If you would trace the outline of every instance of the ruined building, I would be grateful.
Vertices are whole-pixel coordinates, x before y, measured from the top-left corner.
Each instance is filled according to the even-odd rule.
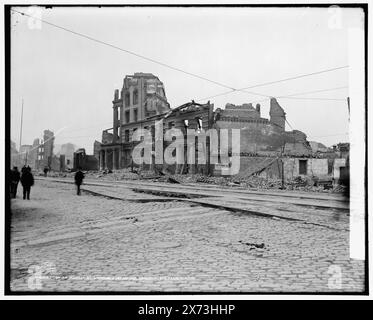
[[[163,132],[172,128],[180,129],[183,133],[185,139],[184,154],[185,158],[196,150],[191,150],[186,138],[188,129],[199,130],[220,129],[240,129],[240,174],[254,172],[265,166],[267,175],[277,177],[283,172],[290,178],[298,175],[302,176],[318,174],[327,176],[333,172],[327,159],[312,159],[314,154],[306,135],[298,130],[285,131],[286,114],[275,98],[271,98],[270,105],[269,119],[262,116],[259,103],[254,107],[251,103],[240,105],[226,104],[225,109],[217,108],[214,112],[214,105],[209,102],[205,104],[200,104],[193,101],[178,107],[171,109],[166,97],[165,88],[159,78],[149,73],[137,73],[125,77],[121,90],[115,90],[112,103],[113,117],[113,127],[103,131],[101,143],[95,142],[94,152],[99,161],[99,169],[117,169],[134,166],[133,149],[139,142],[132,138],[137,129],[148,129],[151,133],[153,146],[154,146],[156,125],[161,119],[163,124]],[[162,166],[162,170],[168,170],[173,173],[189,173],[199,172],[207,174],[222,174],[222,165],[209,163],[210,155],[210,140],[208,137],[205,148],[207,162],[200,166],[197,158],[196,165],[188,165]],[[171,143],[163,138],[163,150]],[[283,160],[282,167],[274,159],[280,158],[288,160]],[[154,168],[155,161],[151,162],[150,169]],[[232,145],[229,145],[229,152],[231,157]],[[153,147],[153,158],[156,151]]]
[[[255,155],[273,155],[277,154],[279,150],[284,154],[310,155],[312,150],[306,139],[306,135],[300,131],[296,130],[290,131],[285,131],[286,114],[275,98],[270,99],[270,119],[261,117],[261,107],[258,103],[254,109],[251,103],[240,105],[227,104],[224,110],[218,108],[215,112],[216,125],[219,128],[231,129],[229,128],[241,129],[241,153]]]
[[[113,104],[113,128],[103,131],[102,136],[102,141],[99,159],[100,159],[100,168],[118,169],[129,165],[131,161],[131,151],[133,146],[131,143],[132,133],[140,127],[145,125],[144,122],[153,117],[170,111],[170,107],[167,101],[163,84],[157,77],[149,73],[136,73],[132,76],[127,76],[124,78],[123,85],[119,96],[119,90],[115,90]]]
[[[52,131],[48,130],[44,130],[43,140],[41,140],[39,144],[39,139],[35,139],[33,145],[35,145],[35,150],[37,150],[37,157],[35,163],[35,168],[38,169],[43,169],[46,167],[51,168],[52,162],[54,143],[54,138],[55,140],[54,134]]]
[[[38,138],[34,139],[32,146],[29,146],[27,150],[27,164],[32,168],[38,170],[42,170],[46,167],[51,168],[52,164],[53,157],[54,141],[55,137],[53,132],[49,130],[44,130],[43,140]]]
[[[84,148],[80,148],[74,152],[73,159],[73,168],[75,171],[79,169],[86,170],[97,170],[98,168],[98,159],[93,155],[87,155],[85,150]]]
[[[11,160],[11,167],[17,166],[18,168],[20,165],[20,158],[19,153],[17,149],[16,143],[11,140],[10,144],[11,148],[10,152]]]
[[[64,164],[65,168],[72,169],[73,167],[74,153],[76,148],[74,144],[70,143],[64,143],[66,144],[62,144],[59,154],[64,156],[64,160],[65,160]]]

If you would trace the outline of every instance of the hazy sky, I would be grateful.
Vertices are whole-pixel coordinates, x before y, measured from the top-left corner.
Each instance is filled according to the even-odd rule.
[[[325,8],[103,8],[77,8],[57,8],[42,10],[42,19],[122,48],[235,88],[240,88],[337,67],[348,65],[348,50],[347,27],[360,16],[356,9],[342,9],[342,28],[330,28],[331,13]],[[31,28],[27,17],[12,13],[11,45],[11,137],[18,147],[22,98],[24,99],[24,110],[22,144],[32,144],[34,138],[41,137],[44,129],[53,130],[57,136],[55,144],[71,142],[92,153],[94,139],[101,141],[102,129],[112,127],[112,102],[115,89],[121,88],[124,77],[135,72],[149,72],[159,77],[165,86],[167,98],[173,108],[193,99],[196,100],[228,91],[222,87],[164,67],[45,24],[38,28]],[[286,113],[291,126],[306,133],[310,140],[316,140],[327,145],[348,140],[348,110],[346,101],[277,98]],[[331,72],[255,88],[248,90],[273,97],[348,86],[348,68]],[[240,92],[210,99],[216,107],[224,107],[226,103],[242,104],[262,100],[261,96]],[[298,97],[305,98],[344,99],[348,96],[348,88],[307,94]],[[269,99],[262,102],[262,116],[268,118]],[[28,7],[15,9],[27,13]]]

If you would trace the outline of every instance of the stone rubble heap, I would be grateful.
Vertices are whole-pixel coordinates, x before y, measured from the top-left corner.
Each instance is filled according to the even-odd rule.
[[[122,170],[89,171],[85,172],[86,178],[93,179],[98,179],[104,181],[114,181],[139,180],[152,182],[175,183],[187,184],[202,183],[231,188],[256,189],[282,189],[282,181],[279,179],[272,179],[266,178],[256,175],[248,177],[237,176],[225,177],[221,177],[207,176],[199,174],[182,174],[170,175],[166,174],[160,175],[152,171],[136,171],[132,172],[131,169],[120,169]],[[294,190],[314,192],[342,193],[346,191],[343,186],[339,186],[332,188],[327,188],[322,185],[315,185],[315,181],[309,178],[297,177],[291,181],[286,181],[284,184],[284,189],[289,190]],[[72,172],[61,173],[57,172],[49,172],[48,177],[65,177],[72,178],[75,174]],[[39,175],[43,175],[41,172]]]

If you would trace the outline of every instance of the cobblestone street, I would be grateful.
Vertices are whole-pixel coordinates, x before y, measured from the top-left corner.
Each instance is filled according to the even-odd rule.
[[[349,244],[348,219],[338,221],[339,229],[277,218],[261,217],[204,206],[189,201],[133,192],[129,189],[121,189],[119,197],[127,200],[115,199],[98,195],[106,188],[83,185],[82,197],[76,196],[74,185],[38,179],[31,191],[31,201],[21,200],[19,191],[17,199],[12,199],[11,248],[11,291],[46,291],[69,292],[73,291],[170,292],[358,292],[364,291],[364,262],[349,259]],[[341,283],[334,281],[340,272]],[[116,188],[112,188],[110,196],[114,197]],[[294,206],[293,210],[303,210]]]

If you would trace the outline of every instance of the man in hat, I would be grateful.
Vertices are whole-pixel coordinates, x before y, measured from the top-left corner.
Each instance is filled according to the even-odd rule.
[[[75,178],[75,183],[77,187],[77,195],[80,195],[81,194],[80,187],[83,181],[84,177],[83,171],[82,173],[80,166],[78,169],[78,170],[75,175],[74,180]]]
[[[35,185],[34,184],[34,178],[31,172],[31,168],[28,166],[24,171],[22,174],[21,178],[21,182],[23,187],[23,199],[25,200],[27,196],[27,200],[30,200],[30,194],[31,186]]]
[[[15,165],[12,171],[11,169],[11,196],[12,198],[16,198],[18,184],[20,180],[20,172],[19,172],[17,167]]]

